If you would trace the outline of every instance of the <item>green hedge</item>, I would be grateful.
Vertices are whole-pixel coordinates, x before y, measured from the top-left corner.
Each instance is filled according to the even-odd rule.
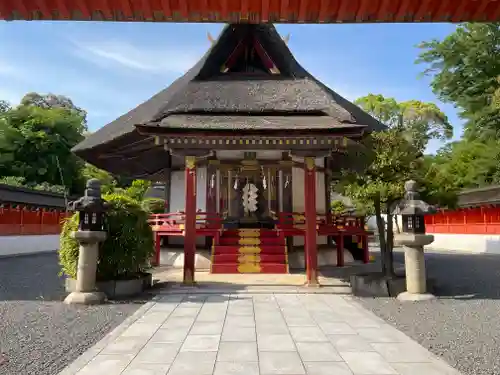
[[[141,207],[140,203],[127,196],[118,194],[104,195],[105,200],[111,205],[106,215],[105,226],[108,237],[100,246],[97,274],[97,280],[101,281],[134,277],[145,270],[154,251],[152,230],[147,222],[149,214]],[[78,243],[69,235],[78,228],[78,212],[64,222],[60,240],[59,261],[62,269],[62,273],[72,278],[76,278],[78,258]]]

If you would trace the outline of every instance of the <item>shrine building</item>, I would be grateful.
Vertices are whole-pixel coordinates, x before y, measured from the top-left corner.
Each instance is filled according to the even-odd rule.
[[[302,246],[306,268],[306,281],[310,284],[317,284],[318,248],[335,244],[337,265],[344,264],[344,240],[357,235],[362,261],[368,261],[367,239],[362,218],[339,222],[330,213],[330,185],[337,172],[365,151],[359,142],[370,132],[385,129],[381,123],[316,79],[297,62],[282,38],[272,24],[228,24],[200,61],[168,87],[137,107],[89,136],[72,151],[92,164],[114,174],[165,182],[166,213],[152,217],[151,223],[155,232],[158,256],[161,237],[168,237],[169,244],[184,246],[184,282],[194,282],[196,247],[206,244],[210,247],[211,271],[215,273],[288,273],[288,253],[293,248]]]

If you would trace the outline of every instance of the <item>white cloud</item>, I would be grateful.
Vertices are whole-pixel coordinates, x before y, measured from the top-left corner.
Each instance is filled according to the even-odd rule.
[[[122,41],[116,40],[88,42],[75,41],[71,41],[75,47],[74,54],[78,57],[86,60],[101,67],[114,68],[118,65],[124,68],[154,74],[175,74],[184,73],[195,64],[200,57],[199,51],[181,49],[173,50],[169,47],[169,53],[161,49],[140,48],[129,43]]]

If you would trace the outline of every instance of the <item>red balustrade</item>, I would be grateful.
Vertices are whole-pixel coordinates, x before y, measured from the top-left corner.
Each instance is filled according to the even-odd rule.
[[[484,235],[491,234],[500,234],[500,207],[490,206],[473,208],[465,208],[452,211],[442,211],[425,217],[426,229],[427,233],[460,234],[480,234]]]
[[[316,219],[316,229],[319,236],[331,236],[336,238],[336,243],[339,248],[343,248],[344,239],[346,236],[351,237],[362,246],[364,254],[363,259],[367,263],[369,259],[368,244],[368,236],[370,232],[366,230],[364,217],[354,217],[336,216],[329,214],[317,214]],[[155,238],[155,256],[153,260],[153,264],[159,264],[160,250],[160,239],[164,236],[184,236],[185,220],[185,213],[181,211],[177,212],[151,215],[149,222],[152,227]],[[305,236],[305,216],[303,212],[281,212],[275,217],[276,225],[280,235],[284,237]],[[198,212],[196,219],[196,236],[201,236],[212,237],[217,244],[223,230],[223,219],[218,213]],[[343,253],[341,250],[338,254],[338,264],[343,266]]]
[[[29,208],[25,206],[6,206],[0,208],[0,236],[15,235],[38,235],[59,234],[61,230],[63,221],[65,217],[69,216],[69,213],[63,211],[38,208]]]

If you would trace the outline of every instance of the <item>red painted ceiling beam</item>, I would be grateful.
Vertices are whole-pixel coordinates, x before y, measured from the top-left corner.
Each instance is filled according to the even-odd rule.
[[[0,19],[13,20],[46,20],[63,19],[86,20],[182,22],[285,22],[289,23],[386,22],[430,22],[499,21],[500,13],[500,0],[0,0]]]

